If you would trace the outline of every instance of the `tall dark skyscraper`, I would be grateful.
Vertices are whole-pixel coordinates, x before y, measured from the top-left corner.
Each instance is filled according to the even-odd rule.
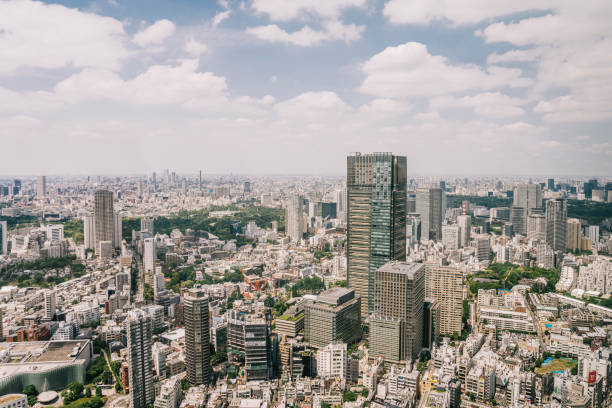
[[[406,260],[406,201],[407,197],[406,186],[407,176],[406,157],[383,153],[363,154],[357,153],[347,157],[347,199],[348,203],[347,216],[348,223],[347,242],[348,285],[361,299],[361,318],[367,318],[373,309],[374,287],[374,272],[381,266],[391,260]]]
[[[204,291],[196,289],[186,292],[184,299],[185,340],[186,364],[187,378],[191,385],[209,384],[210,380],[211,369],[210,364],[210,345],[209,322],[209,312],[208,297]]]
[[[95,251],[97,255],[99,252],[99,243],[102,241],[114,241],[114,225],[113,202],[113,192],[106,190],[99,190],[95,192],[94,216],[95,240]]]
[[[556,251],[563,251],[566,249],[567,229],[567,201],[563,199],[551,199],[546,202],[546,242]]]

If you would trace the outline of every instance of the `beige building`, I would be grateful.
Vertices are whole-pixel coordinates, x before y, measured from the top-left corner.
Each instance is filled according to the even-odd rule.
[[[413,360],[417,358],[422,348],[423,328],[423,311],[425,295],[425,274],[423,264],[394,261],[386,264],[376,270],[375,274],[374,311],[370,318],[370,336],[369,340],[370,352],[370,357],[375,358],[382,356],[388,361],[400,361]]]
[[[436,299],[439,303],[440,327],[439,332],[443,335],[447,335],[455,333],[460,334],[462,327],[463,273],[459,268],[448,266],[443,266],[435,262],[427,262],[425,265],[425,297]]]

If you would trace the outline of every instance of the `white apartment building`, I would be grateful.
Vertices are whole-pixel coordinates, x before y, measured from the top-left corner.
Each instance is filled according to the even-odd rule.
[[[347,347],[346,343],[333,343],[317,351],[317,372],[320,377],[327,378],[346,378],[347,370]]]

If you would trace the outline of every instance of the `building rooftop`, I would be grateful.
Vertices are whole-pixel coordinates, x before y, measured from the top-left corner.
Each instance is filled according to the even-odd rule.
[[[19,399],[25,397],[25,394],[7,394],[9,395],[0,396],[0,405],[5,404]]]
[[[354,298],[354,291],[350,289],[339,287],[333,287],[323,292],[317,296],[317,301],[333,305],[339,305],[348,301]]]
[[[421,263],[416,263],[395,261],[391,261],[380,267],[378,270],[383,272],[392,273],[404,274],[413,279],[415,275],[421,268],[425,265]]]

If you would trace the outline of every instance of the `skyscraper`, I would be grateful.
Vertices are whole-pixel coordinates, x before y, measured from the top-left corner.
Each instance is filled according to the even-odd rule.
[[[400,361],[413,360],[417,358],[422,348],[423,324],[423,311],[425,295],[425,269],[423,264],[400,262],[390,262],[375,270],[374,310],[370,318],[370,356],[374,357],[383,356],[390,361]]]
[[[374,272],[390,260],[404,260],[406,256],[406,157],[383,153],[363,154],[357,153],[347,157],[347,271],[348,285],[361,299],[361,310],[362,318],[367,318],[373,309],[374,287]]]
[[[37,196],[39,197],[43,197],[45,196],[47,192],[46,181],[46,176],[39,176],[37,180]]]
[[[435,262],[427,262],[425,265],[425,297],[438,300],[439,306],[440,334],[449,335],[456,333],[461,334],[462,324],[463,278],[463,272],[458,268],[447,266],[443,266]]]
[[[298,195],[289,197],[286,209],[286,218],[285,216],[286,224],[287,236],[294,242],[301,240],[304,232],[303,211],[303,198]]]
[[[113,193],[107,190],[99,190],[95,192],[94,218],[95,234],[95,248],[96,254],[99,254],[99,242],[104,241],[114,241],[114,224],[113,201]]]
[[[153,382],[153,372],[151,342],[152,328],[151,318],[149,314],[141,310],[132,310],[128,312],[127,323],[128,370],[129,374],[130,402],[130,408],[144,408],[148,405],[154,402],[155,396]]]
[[[0,255],[4,255],[8,254],[8,232],[7,221],[0,221]]]
[[[523,235],[527,234],[527,224],[528,216],[533,209],[542,209],[542,188],[540,184],[519,184],[514,188],[513,195],[513,207],[518,207],[523,209],[523,213],[520,224],[517,224],[513,219],[511,221],[517,232]]]
[[[442,241],[442,222],[444,219],[445,208],[444,203],[444,193],[442,189],[438,188],[430,188],[426,189],[418,189],[416,195],[416,212],[421,215],[421,236],[424,241],[430,239],[438,241]]]
[[[193,385],[208,384],[210,380],[211,371],[210,362],[210,344],[209,321],[209,312],[208,297],[207,293],[199,289],[193,289],[186,292],[184,300],[185,342],[187,380]]]
[[[566,249],[567,229],[567,201],[563,199],[551,199],[546,202],[546,242],[551,246],[554,251],[563,251]]]

